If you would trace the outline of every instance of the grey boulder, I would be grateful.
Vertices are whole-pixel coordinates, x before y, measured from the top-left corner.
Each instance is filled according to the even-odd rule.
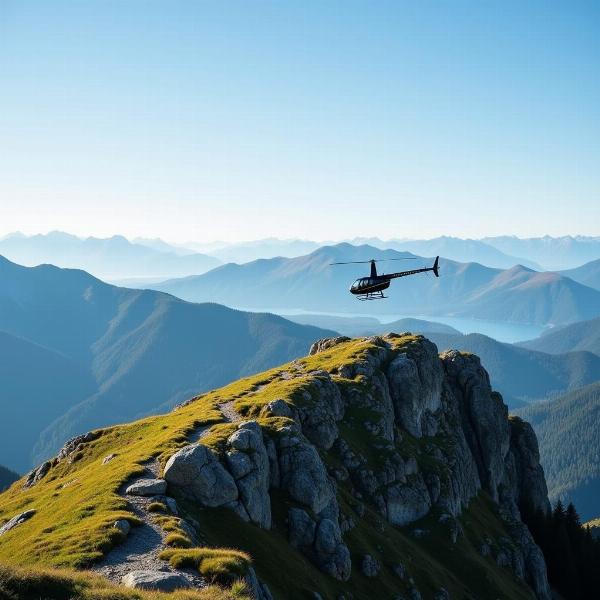
[[[190,584],[184,576],[170,572],[166,572],[143,570],[137,570],[129,573],[123,577],[121,581],[124,586],[131,588],[169,592],[183,588],[189,588]]]
[[[169,485],[179,490],[185,495],[197,501],[204,506],[215,507],[230,503],[238,499],[238,489],[232,476],[221,464],[213,452],[201,444],[193,444],[182,448],[169,459],[165,467],[164,476]]]
[[[127,487],[125,492],[127,495],[142,496],[152,496],[165,494],[167,487],[166,481],[162,479],[140,479]]]

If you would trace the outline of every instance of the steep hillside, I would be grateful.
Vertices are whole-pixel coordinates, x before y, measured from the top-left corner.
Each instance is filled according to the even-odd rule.
[[[582,284],[595,289],[600,290],[600,259],[591,261],[577,268],[562,271],[561,274],[570,278]],[[600,254],[600,248],[599,250],[599,256]]]
[[[574,502],[584,520],[596,518],[600,510],[600,381],[588,386],[562,395],[550,401],[520,409],[516,412],[531,423],[539,439],[541,460],[547,477],[550,497]]]
[[[551,355],[518,347],[510,344],[502,343],[481,334],[457,335],[447,335],[436,333],[427,334],[441,349],[455,349],[476,354],[481,358],[489,373],[493,387],[502,393],[505,401],[510,408],[516,408],[525,402],[544,399],[551,395],[580,387],[600,379],[600,357],[587,352],[574,352],[558,355]]]
[[[158,292],[120,288],[106,284],[82,271],[66,270],[47,265],[33,268],[21,267],[0,257],[0,332],[0,350],[6,358],[0,366],[0,380],[10,400],[3,409],[2,432],[0,461],[23,472],[31,466],[30,455],[35,439],[34,456],[37,462],[56,451],[67,438],[94,427],[121,422],[170,408],[187,397],[302,355],[314,340],[332,332],[289,322],[274,315],[244,313],[213,304],[195,305]]]
[[[182,254],[166,245],[160,249],[156,246],[152,248],[146,244],[132,243],[120,235],[104,239],[91,237],[84,239],[62,232],[52,232],[44,235],[26,236],[22,234],[13,234],[0,239],[0,253],[15,262],[29,266],[50,263],[61,267],[82,269],[104,279],[115,279],[131,277],[176,277],[202,273],[221,264],[217,258],[197,253]]]
[[[392,335],[382,338],[322,340],[313,346],[310,356],[197,397],[168,414],[92,432],[68,443],[56,458],[42,465],[0,497],[0,561],[13,565],[88,566],[115,581],[139,581],[141,565],[159,573],[159,578],[194,587],[209,580],[226,583],[242,575],[257,600],[352,597],[356,600],[405,596],[413,598],[550,599],[544,558],[520,518],[520,505],[547,512],[549,506],[535,436],[527,423],[509,416],[500,396],[491,390],[488,377],[477,357],[452,351],[438,356],[436,347],[422,337]]]
[[[494,321],[540,324],[561,324],[600,316],[600,291],[589,288],[555,273],[540,273],[518,265],[506,271],[485,267],[476,263],[461,263],[440,259],[440,279],[423,274],[393,282],[387,301],[371,303],[368,310],[375,316],[383,314],[444,315],[472,317]],[[381,262],[378,268],[383,272],[431,265],[433,260],[391,250],[380,250],[375,247],[340,244],[321,248],[308,255],[295,258],[277,258],[256,261],[242,265],[231,264],[222,266],[202,275],[173,280],[150,286],[190,301],[215,301],[244,308],[304,309],[314,312],[356,312],[360,303],[347,292],[353,280],[368,273],[364,265],[331,266],[332,262],[365,260],[374,257],[386,259],[413,258],[405,262]]]
[[[537,338],[520,344],[522,347],[554,354],[575,351],[588,351],[600,356],[600,318],[579,322],[552,330]]]
[[[90,372],[73,360],[62,354],[13,335],[0,331],[0,387],[2,399],[0,425],[0,455],[2,462],[12,469],[23,472],[31,468],[32,462],[31,452],[41,433],[49,424],[96,390],[96,383]]]
[[[19,475],[13,471],[1,465],[0,466],[0,491],[2,491],[11,485],[15,481],[19,479]]]

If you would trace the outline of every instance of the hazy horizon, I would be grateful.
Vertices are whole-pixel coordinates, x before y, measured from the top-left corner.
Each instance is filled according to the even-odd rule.
[[[377,240],[381,242],[395,242],[430,241],[441,238],[482,241],[487,237],[495,236],[467,237],[444,235],[424,238],[414,237],[394,237],[386,238],[375,235],[371,236],[362,235],[353,237],[330,239],[315,239],[296,237],[279,237],[275,236],[230,240],[221,239],[185,240],[169,239],[165,237],[157,236],[152,237],[127,235],[118,231],[102,235],[87,234],[57,229],[52,229],[45,231],[37,231],[29,232],[21,230],[4,231],[0,229],[0,241],[14,235],[23,235],[27,238],[37,236],[46,236],[52,234],[63,234],[76,237],[82,240],[90,238],[104,240],[116,237],[122,237],[133,243],[143,240],[150,241],[160,241],[173,246],[183,247],[187,244],[194,244],[206,246],[220,244],[226,245],[247,244],[266,241],[285,242],[300,242],[313,243],[322,245],[346,243],[354,243],[358,241],[362,244],[368,244],[370,240]],[[505,233],[495,237],[512,237],[518,239],[541,239],[545,238],[558,239],[564,238],[579,239],[599,239],[600,235],[567,234],[559,236],[553,236],[546,234],[527,238],[509,233]]]

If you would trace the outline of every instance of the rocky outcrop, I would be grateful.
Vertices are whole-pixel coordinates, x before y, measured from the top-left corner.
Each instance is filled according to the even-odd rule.
[[[238,498],[238,489],[232,476],[219,461],[218,457],[213,451],[201,444],[192,444],[181,449],[167,461],[164,471],[164,478],[171,487],[176,489],[185,496],[197,501],[203,506],[216,507],[235,502]]]
[[[260,420],[242,422],[217,451],[198,443],[182,448],[168,460],[163,475],[170,489],[206,507],[226,506],[264,530],[273,526],[272,491],[285,498],[288,543],[313,561],[321,570],[339,580],[348,580],[354,566],[344,536],[363,518],[366,503],[382,519],[403,528],[435,510],[438,526],[443,528],[453,544],[464,534],[457,517],[483,489],[495,503],[511,536],[493,558],[531,586],[540,600],[550,599],[543,557],[520,517],[520,506],[548,509],[547,491],[536,441],[531,427],[519,420],[510,420],[501,396],[491,390],[489,378],[476,356],[451,351],[438,355],[435,345],[421,337],[391,335],[366,339],[351,362],[345,359],[327,371],[297,372],[303,383],[293,396],[268,401],[260,409]],[[367,577],[377,577],[382,566],[373,555],[363,555],[354,567]],[[327,351],[330,365],[337,345],[348,342],[348,338],[334,338],[313,344],[311,355]],[[352,498],[353,515],[342,514],[338,498],[340,485]],[[408,596],[417,598],[420,592],[410,583]],[[413,529],[415,539],[427,535],[427,530]],[[445,590],[440,589],[437,596],[444,597]],[[276,421],[276,431],[269,422]],[[286,372],[286,378],[297,376]]]
[[[343,336],[339,336],[337,337],[329,338],[325,338],[317,341],[312,344],[309,351],[309,355],[313,355],[334,347],[335,346],[350,340],[350,338]]]
[[[226,462],[229,471],[233,477],[238,490],[239,497],[237,511],[244,518],[266,529],[271,528],[271,506],[269,492],[270,475],[269,470],[269,458],[264,442],[261,428],[254,420],[239,425],[238,430],[231,435],[227,441]]]
[[[423,343],[409,353],[404,352],[395,357],[388,366],[387,375],[397,424],[416,437],[421,437],[424,432],[424,428],[428,414],[433,413],[439,409],[442,384],[444,374],[438,355],[436,345],[424,339]],[[426,430],[425,434],[434,435],[436,431]]]
[[[10,519],[0,527],[0,536],[6,533],[21,524],[28,520],[36,514],[36,510],[32,509],[21,512]]]

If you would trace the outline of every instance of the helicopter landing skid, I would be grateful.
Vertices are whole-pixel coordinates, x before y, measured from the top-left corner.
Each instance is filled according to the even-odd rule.
[[[374,300],[385,299],[389,296],[385,296],[382,291],[378,292],[368,293],[366,294],[357,296],[357,299],[361,301]]]

